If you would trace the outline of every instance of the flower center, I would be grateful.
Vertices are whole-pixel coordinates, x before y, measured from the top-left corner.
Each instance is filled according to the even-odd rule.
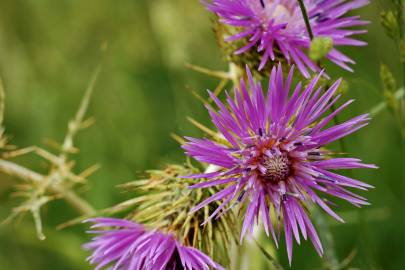
[[[287,7],[281,4],[277,4],[275,7],[273,12],[272,13],[273,16],[276,17],[282,17],[287,18],[291,17],[292,14],[291,13]]]
[[[290,167],[291,163],[288,158],[286,154],[282,154],[278,155],[275,155],[272,157],[265,156],[262,161],[261,165],[265,168],[265,173],[263,170],[260,174],[267,180],[275,182],[286,180],[287,178],[290,174]]]
[[[276,3],[280,1],[268,0],[254,0],[252,4],[251,2],[251,7],[256,13],[260,18],[263,23],[267,23],[268,21],[272,19],[277,23],[284,22],[288,20],[292,15],[292,13],[287,6],[281,3]]]

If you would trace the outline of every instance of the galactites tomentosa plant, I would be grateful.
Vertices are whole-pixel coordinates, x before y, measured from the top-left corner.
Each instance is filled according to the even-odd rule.
[[[349,29],[354,26],[361,26],[367,24],[367,21],[360,20],[359,16],[344,16],[350,11],[361,7],[367,4],[368,0],[343,1],[329,0],[325,1],[313,0],[211,0],[202,0],[208,10],[217,15],[218,22],[214,25],[219,43],[231,61],[237,64],[247,64],[260,70],[268,66],[266,73],[273,64],[282,61],[288,64],[295,64],[303,75],[307,78],[311,75],[308,70],[319,71],[319,66],[308,54],[312,41],[315,37],[315,45],[322,43],[320,47],[318,46],[328,59],[344,69],[352,71],[350,66],[354,61],[339,51],[336,47],[345,46],[363,46],[367,43],[352,38],[353,35],[365,33],[365,30]],[[308,18],[304,18],[301,8],[306,8]]]
[[[207,163],[216,168],[214,172],[194,175],[198,178],[206,178],[204,182],[196,184],[192,188],[202,188],[223,187],[220,191],[203,201],[192,210],[196,211],[213,202],[221,202],[213,216],[220,216],[234,204],[245,205],[242,228],[240,237],[241,242],[248,230],[252,233],[255,221],[262,223],[267,235],[271,234],[277,246],[279,241],[280,227],[284,228],[288,257],[291,264],[294,238],[300,244],[300,233],[304,239],[310,239],[318,253],[322,256],[323,250],[320,240],[312,223],[307,209],[313,204],[317,205],[334,218],[343,222],[343,219],[330,208],[331,204],[326,201],[324,195],[340,198],[356,206],[368,205],[367,200],[348,189],[367,190],[373,186],[336,173],[334,170],[362,168],[376,168],[376,165],[364,164],[358,159],[340,156],[325,147],[330,143],[336,141],[360,129],[368,124],[369,119],[367,114],[358,116],[339,124],[329,126],[332,119],[354,101],[350,100],[334,110],[330,111],[339,99],[340,95],[335,95],[339,85],[339,80],[328,89],[316,86],[322,72],[310,82],[304,89],[299,82],[296,86],[292,85],[293,67],[284,81],[281,66],[273,68],[269,80],[267,93],[264,92],[260,82],[256,83],[247,67],[248,85],[241,79],[240,88],[234,88],[234,94],[226,94],[226,104],[209,92],[219,110],[207,106],[211,119],[224,140],[187,138],[187,143],[183,147],[188,155],[201,162]]]
[[[87,178],[93,168],[77,175],[71,172],[73,164],[67,156],[74,152],[73,139],[77,132],[92,122],[84,119],[95,77],[92,81],[74,120],[70,122],[67,135],[61,148],[61,153],[56,155],[37,147],[18,150],[18,154],[35,153],[51,163],[49,174],[41,175],[8,161],[10,154],[2,123],[3,96],[0,90],[0,151],[0,170],[29,182],[20,186],[19,194],[27,198],[26,202],[14,210],[13,217],[30,210],[34,217],[39,237],[44,239],[39,211],[41,207],[52,199],[63,198],[86,216],[96,217],[85,220],[92,226],[89,233],[96,236],[83,247],[92,252],[88,259],[96,269],[131,270],[155,269],[166,270],[191,270],[224,269],[230,262],[230,245],[243,240],[249,231],[252,235],[255,222],[266,231],[267,236],[271,235],[277,248],[283,230],[288,258],[291,265],[294,238],[299,245],[301,238],[310,239],[319,255],[323,253],[322,244],[311,218],[311,208],[318,206],[338,221],[344,221],[332,208],[333,203],[326,198],[342,199],[357,207],[368,205],[367,199],[356,194],[353,190],[369,190],[371,185],[341,174],[335,171],[362,168],[377,168],[358,159],[344,156],[329,149],[328,144],[337,141],[366,126],[370,119],[366,113],[341,123],[331,123],[353,100],[337,105],[341,95],[340,80],[329,85],[330,81],[320,66],[320,61],[325,57],[342,68],[350,71],[353,60],[336,49],[341,46],[364,46],[364,42],[352,38],[353,35],[365,33],[365,30],[350,28],[368,24],[357,16],[348,16],[347,13],[368,4],[366,0],[202,0],[205,6],[217,16],[214,26],[219,44],[230,63],[230,72],[217,76],[227,80],[231,79],[235,85],[232,93],[226,93],[226,103],[210,91],[209,95],[217,108],[206,105],[216,130],[209,130],[210,139],[187,138],[182,146],[187,155],[198,161],[204,170],[197,169],[188,162],[184,165],[168,165],[164,170],[147,170],[147,178],[120,185],[122,190],[132,193],[134,197],[105,210],[97,211],[75,194],[73,188]],[[405,48],[399,13],[390,12],[382,14],[382,22],[389,36],[397,40],[400,48]],[[396,82],[389,69],[384,66],[381,71],[385,91],[391,93],[396,89]],[[292,85],[295,78],[294,65],[309,82]],[[268,89],[264,91],[261,82],[252,76],[252,72],[260,71],[261,78],[269,78]],[[398,6],[403,7],[403,1],[392,0]],[[405,67],[405,52],[400,58]],[[396,95],[386,95],[396,102]],[[122,218],[111,218],[118,214],[122,214]],[[392,108],[401,107],[393,102]],[[207,128],[192,120],[200,127]],[[246,73],[241,71],[246,65]]]
[[[93,250],[93,254],[89,257],[90,262],[97,265],[97,269],[105,267],[115,267],[114,269],[205,269],[209,267],[215,269],[223,269],[218,263],[229,265],[229,251],[231,244],[236,242],[238,229],[236,218],[232,212],[226,213],[220,220],[209,220],[215,209],[209,205],[200,211],[189,214],[190,210],[195,207],[200,200],[204,200],[218,192],[217,188],[202,190],[192,190],[187,187],[202,181],[197,178],[184,178],[180,176],[199,173],[199,170],[188,164],[186,165],[169,165],[163,170],[150,170],[146,179],[134,181],[120,186],[121,190],[132,191],[135,197],[103,211],[107,215],[125,213],[125,219],[98,218],[88,220],[94,224],[92,228],[111,227],[114,229],[91,231],[97,235],[91,242],[85,245],[86,249]]]
[[[114,269],[222,269],[219,263],[229,255],[228,243],[235,238],[239,221],[234,212],[235,205],[241,206],[243,220],[240,235],[241,242],[248,231],[252,232],[255,221],[262,223],[267,235],[271,234],[277,247],[281,231],[284,230],[288,257],[291,265],[294,238],[300,244],[301,237],[310,239],[319,254],[323,253],[322,245],[311,219],[310,207],[317,205],[339,221],[344,221],[331,208],[324,195],[340,198],[356,206],[368,205],[366,199],[354,193],[349,189],[367,190],[373,186],[331,171],[342,169],[377,168],[354,158],[342,157],[327,148],[327,144],[338,140],[367,125],[369,120],[368,115],[361,115],[340,124],[331,125],[332,119],[350,104],[352,100],[334,108],[341,95],[338,91],[340,80],[325,88],[320,82],[323,73],[316,62],[325,56],[333,62],[347,70],[352,70],[347,64],[355,62],[334,48],[341,45],[361,46],[366,43],[350,38],[355,34],[365,33],[365,30],[348,30],[347,27],[367,24],[357,16],[343,17],[347,12],[369,3],[364,0],[348,1],[214,0],[204,2],[209,10],[217,14],[216,31],[219,40],[225,36],[231,47],[242,46],[235,51],[245,57],[229,58],[233,64],[242,65],[247,64],[262,71],[262,76],[266,76],[265,68],[280,62],[279,66],[271,70],[267,94],[263,90],[261,84],[253,79],[250,69],[246,68],[247,86],[243,79],[234,81],[236,86],[232,95],[227,93],[225,105],[215,94],[209,93],[219,110],[206,106],[217,129],[211,139],[199,139],[187,137],[183,147],[188,155],[210,166],[203,172],[196,171],[190,164],[186,166],[171,165],[162,171],[150,171],[149,178],[132,182],[122,186],[125,190],[135,189],[136,197],[108,209],[103,213],[112,214],[126,212],[125,219],[100,218],[90,219],[94,228],[107,227],[111,229],[93,231],[97,236],[84,247],[93,251],[89,259],[99,269],[110,267]],[[300,82],[293,88],[294,69],[289,67],[293,62],[305,78],[311,77],[308,69],[320,72],[303,88]],[[281,63],[289,70],[288,77],[284,79]],[[299,3],[308,9],[307,19]]]

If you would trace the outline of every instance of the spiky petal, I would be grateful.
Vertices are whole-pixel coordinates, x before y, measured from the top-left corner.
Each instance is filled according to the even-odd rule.
[[[173,235],[168,234],[158,231],[149,231],[141,225],[123,219],[107,218],[95,218],[87,221],[93,223],[92,228],[97,230],[89,232],[98,235],[92,241],[86,244],[84,248],[93,251],[92,255],[88,258],[91,264],[97,265],[95,269],[132,270],[154,269],[159,270],[178,270],[182,269],[191,270],[224,269],[205,254],[194,248],[184,246],[177,241]],[[112,229],[106,230],[100,228],[113,227]]]
[[[263,68],[269,60],[275,61],[277,52],[281,54],[289,63],[293,62],[305,77],[310,77],[308,69],[316,72],[319,68],[307,55],[305,50],[309,48],[311,41],[297,0],[215,0],[211,1],[203,0],[208,9],[219,16],[219,22],[238,29],[237,33],[225,38],[225,41],[232,42],[236,40],[246,39],[246,44],[234,53],[240,54],[255,50],[261,54],[261,61],[259,65],[259,71]],[[303,0],[308,12],[310,24],[315,37],[327,37],[333,40],[334,48],[325,56],[330,60],[344,69],[351,71],[349,64],[353,65],[354,61],[336,49],[337,46],[363,46],[367,43],[352,38],[353,35],[365,33],[365,30],[354,30],[349,27],[366,25],[367,21],[360,20],[360,16],[344,16],[350,11],[366,5],[369,0]]]
[[[267,234],[271,233],[276,245],[280,219],[285,233],[288,255],[291,263],[293,238],[300,244],[300,232],[304,239],[309,237],[319,254],[323,253],[321,243],[307,212],[312,203],[318,205],[337,220],[343,221],[330,207],[321,193],[343,199],[356,206],[367,205],[366,199],[351,192],[347,188],[366,190],[372,186],[329,170],[363,168],[375,168],[375,166],[361,163],[360,159],[339,157],[334,157],[332,153],[322,148],[327,144],[350,134],[367,125],[369,120],[368,115],[361,115],[340,124],[329,126],[332,118],[350,104],[352,100],[348,101],[329,114],[327,113],[340,97],[335,95],[339,85],[339,80],[323,93],[322,87],[316,87],[320,74],[303,89],[300,82],[292,88],[293,67],[284,81],[281,65],[271,71],[267,96],[259,83],[255,83],[248,68],[247,73],[250,92],[242,79],[240,83],[241,87],[234,90],[235,96],[227,95],[227,106],[211,93],[209,94],[218,107],[218,112],[208,106],[209,112],[213,122],[225,139],[219,142],[206,139],[187,138],[188,142],[183,147],[188,155],[218,168],[217,171],[197,176],[208,180],[192,187],[197,188],[205,188],[215,186],[223,186],[221,190],[195,207],[195,211],[214,201],[222,201],[215,214],[219,216],[229,203],[245,203],[246,207],[241,235],[241,240],[248,231],[252,231],[254,223],[260,216]],[[274,220],[270,212],[275,214]]]

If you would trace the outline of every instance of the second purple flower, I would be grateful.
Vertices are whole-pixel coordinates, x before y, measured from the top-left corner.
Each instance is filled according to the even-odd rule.
[[[310,77],[309,70],[316,71],[320,69],[308,56],[305,50],[310,47],[311,39],[307,30],[303,16],[297,0],[217,0],[209,1],[203,0],[208,9],[219,17],[219,22],[231,28],[224,38],[226,42],[240,42],[240,47],[233,53],[240,54],[260,52],[260,59],[258,65],[259,70],[263,69],[268,61],[275,62],[279,55],[286,59],[288,63],[295,64],[305,77]],[[344,16],[350,11],[366,5],[369,0],[356,0],[352,1],[342,0],[327,0],[323,1],[315,0],[304,0],[303,2],[308,12],[308,17],[314,36],[330,38],[333,42],[334,47],[340,46],[361,46],[367,43],[352,38],[353,35],[367,32],[363,30],[356,30],[347,28],[367,24],[367,21],[360,20],[359,16]],[[335,48],[334,48],[325,56],[334,63],[347,70],[351,70],[348,64],[352,64],[355,62]]]

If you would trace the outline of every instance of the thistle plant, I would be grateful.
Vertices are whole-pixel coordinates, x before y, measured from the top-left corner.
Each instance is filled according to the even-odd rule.
[[[312,203],[316,204],[337,220],[343,221],[316,192],[321,192],[347,201],[356,206],[367,205],[366,199],[351,192],[346,188],[368,189],[372,186],[353,179],[334,173],[329,170],[364,168],[375,168],[374,165],[364,164],[358,159],[337,157],[333,152],[327,149],[326,145],[352,133],[367,125],[369,119],[367,115],[361,115],[338,125],[326,128],[333,118],[353,101],[351,99],[334,111],[322,117],[340,97],[335,95],[339,82],[335,83],[321,95],[322,87],[316,86],[321,74],[314,78],[307,87],[301,90],[301,84],[292,87],[293,67],[289,73],[288,78],[284,81],[281,66],[271,71],[267,95],[263,92],[261,84],[255,82],[248,68],[247,73],[249,88],[242,79],[240,89],[234,89],[234,96],[227,95],[227,106],[210,93],[220,111],[208,107],[212,121],[224,139],[216,140],[189,138],[184,148],[187,154],[198,160],[218,167],[214,172],[195,176],[208,179],[191,187],[204,188],[216,186],[225,186],[222,190],[199,204],[193,211],[196,211],[214,201],[221,201],[220,205],[210,218],[216,215],[222,215],[229,205],[247,203],[241,235],[241,241],[248,230],[253,232],[253,225],[260,217],[267,234],[271,234],[277,246],[280,225],[278,221],[283,224],[286,239],[288,256],[291,264],[293,237],[300,244],[300,230],[304,239],[309,237],[320,255],[323,253],[322,245],[306,211]],[[271,217],[272,212],[276,217]]]
[[[113,226],[127,230],[128,236],[120,231],[96,231],[102,236],[97,236],[93,241],[86,245],[87,248],[97,250],[90,258],[91,263],[98,263],[100,267],[108,264],[116,260],[115,267],[119,269],[141,269],[147,265],[162,269],[178,269],[179,265],[175,266],[177,260],[186,269],[201,269],[207,267],[194,265],[187,253],[195,254],[190,256],[196,256],[215,269],[220,269],[219,265],[213,262],[207,255],[225,265],[229,265],[228,251],[235,241],[238,228],[234,213],[227,213],[223,218],[216,220],[207,220],[214,210],[214,208],[207,206],[201,211],[190,214],[190,210],[194,208],[201,199],[205,199],[215,194],[216,189],[206,190],[191,190],[187,187],[200,182],[198,178],[181,178],[185,175],[200,172],[190,164],[185,165],[169,165],[163,170],[152,170],[147,172],[148,176],[145,180],[138,180],[120,185],[120,189],[137,195],[133,198],[125,201],[101,212],[110,215],[121,213],[126,213],[125,220],[109,219],[92,219],[88,221],[96,223],[95,227],[106,226]],[[136,246],[142,245],[134,240],[140,237],[136,234],[148,234],[152,239],[145,245],[151,245],[150,250],[140,254]],[[153,243],[162,245],[161,241],[167,241],[167,249],[174,249],[167,254],[154,255],[153,248]],[[167,260],[155,264],[154,259],[146,256],[167,256]],[[119,242],[128,243],[120,245],[114,249],[110,247]],[[109,257],[110,252],[112,254],[119,253],[119,256]],[[125,251],[130,244],[135,248]],[[137,264],[133,268],[129,267],[130,264]],[[150,229],[150,233],[146,233],[146,227]],[[187,261],[193,266],[189,268]],[[206,255],[196,250],[204,251]],[[130,236],[132,240],[126,240]],[[173,258],[179,256],[178,260]],[[173,248],[177,246],[177,251]]]
[[[340,50],[345,47],[367,46],[366,42],[358,39],[358,35],[367,33],[365,26],[368,22],[355,13],[368,4],[368,0],[202,0],[200,6],[213,14],[212,28],[229,70],[222,71],[186,64],[189,68],[220,80],[216,88],[206,95],[192,89],[193,94],[207,109],[212,125],[187,117],[204,135],[193,137],[171,134],[180,145],[178,151],[187,157],[185,164],[172,162],[144,173],[139,179],[121,184],[117,187],[123,198],[105,209],[97,209],[78,195],[78,188],[86,185],[89,177],[99,167],[95,165],[76,173],[74,155],[80,151],[74,146],[77,134],[94,123],[92,118],[86,119],[86,113],[99,71],[96,69],[74,118],[69,122],[65,138],[55,151],[36,146],[22,148],[11,146],[3,122],[5,93],[0,79],[0,171],[19,180],[14,195],[23,199],[4,222],[8,222],[27,212],[32,214],[39,240],[45,239],[42,226],[41,208],[59,198],[78,211],[78,216],[58,228],[64,228],[81,223],[90,228],[87,233],[92,238],[81,247],[88,253],[88,261],[93,269],[135,270],[198,270],[243,268],[237,262],[248,253],[246,246],[254,242],[270,264],[270,269],[284,269],[277,255],[286,253],[290,268],[293,260],[293,246],[309,239],[322,260],[322,269],[346,269],[355,255],[354,251],[343,261],[339,260],[333,247],[333,236],[325,217],[329,216],[344,224],[343,216],[337,206],[341,200],[359,208],[370,204],[367,199],[358,193],[374,188],[367,179],[358,180],[353,169],[377,169],[376,165],[362,162],[359,158],[354,158],[344,142],[345,138],[368,126],[371,118],[387,107],[405,136],[405,1],[392,0],[381,14],[381,23],[387,35],[397,45],[402,72],[400,79],[389,65],[382,64],[380,71],[383,101],[368,112],[357,116],[350,108],[354,100],[346,97],[349,88],[343,78],[335,80],[323,63],[327,61],[353,73],[354,56]],[[29,154],[47,161],[47,173],[41,173],[17,162],[17,158]],[[346,120],[340,121],[343,112],[352,115]],[[286,251],[278,248],[285,243]]]
[[[188,187],[203,181],[198,178],[185,178],[181,176],[193,174],[200,174],[200,171],[189,163],[185,165],[169,165],[163,170],[153,170],[147,171],[147,178],[143,180],[137,180],[118,186],[122,191],[134,193],[135,197],[118,204],[108,209],[103,212],[110,215],[121,213],[126,213],[126,219],[143,224],[151,228],[173,233],[179,240],[182,244],[199,249],[218,261],[224,264],[229,264],[228,251],[237,238],[237,233],[239,229],[235,214],[231,212],[223,216],[223,218],[216,220],[210,220],[209,217],[214,211],[212,207],[206,206],[200,212],[189,213],[200,201],[208,198],[213,195],[218,191],[215,187],[211,189],[203,190],[193,190]]]

